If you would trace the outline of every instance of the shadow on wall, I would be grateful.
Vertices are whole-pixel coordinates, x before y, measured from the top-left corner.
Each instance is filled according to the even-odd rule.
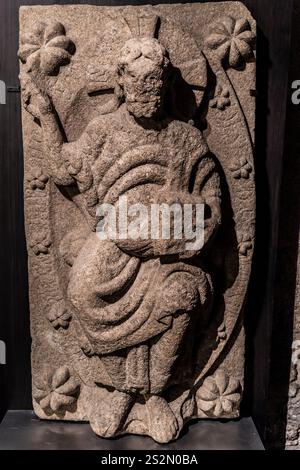
[[[270,64],[268,40],[258,26],[257,37],[257,92],[256,113],[256,128],[255,137],[256,147],[255,156],[257,204],[255,246],[252,271],[245,314],[246,348],[245,375],[245,390],[242,405],[242,414],[248,416],[253,415],[253,409],[257,417],[256,425],[261,428],[259,432],[263,433],[265,412],[262,397],[267,386],[267,365],[269,337],[267,339],[268,331],[266,325],[260,323],[268,321],[261,315],[264,309],[266,293],[268,288],[268,279],[269,257],[266,249],[270,244],[271,210],[269,180],[267,165],[267,153],[268,105],[269,76]],[[258,371],[254,369],[258,362],[257,355],[260,355],[260,367],[263,378],[257,378]],[[262,338],[262,331],[265,338]]]
[[[290,376],[291,351],[293,332],[299,239],[300,207],[299,185],[300,181],[300,142],[299,138],[300,120],[299,108],[291,103],[291,89],[288,89],[288,96],[286,128],[282,174],[280,206],[278,212],[270,201],[270,193],[267,185],[274,185],[274,174],[267,161],[267,132],[272,123],[268,100],[268,90],[270,86],[269,72],[273,65],[270,61],[268,39],[258,30],[257,85],[258,92],[256,132],[257,214],[256,248],[246,316],[247,341],[246,346],[246,376],[244,406],[244,414],[254,414],[255,420],[267,448],[274,449],[283,449],[285,445],[287,410]],[[298,26],[300,18],[300,5],[295,3],[294,7],[289,78],[289,85],[300,76],[300,63],[297,45],[300,40],[300,32]],[[276,241],[276,233],[268,231],[271,225],[273,230],[278,230],[278,245]],[[267,246],[271,246],[268,259]],[[278,161],[274,159],[274,166],[278,165]],[[271,270],[268,278],[268,265]]]
[[[284,448],[286,439],[287,410],[290,375],[291,354],[293,338],[294,314],[297,309],[299,313],[300,306],[294,303],[300,301],[296,298],[297,276],[297,262],[299,254],[300,204],[300,133],[300,105],[294,105],[291,100],[292,88],[289,93],[287,116],[285,152],[283,163],[283,173],[280,214],[279,239],[279,244],[275,287],[273,337],[271,356],[270,394],[268,411],[269,423],[266,439],[269,448]],[[300,2],[294,2],[289,80],[290,88],[293,81],[300,78],[300,58],[299,54],[300,32],[299,28],[300,16]]]
[[[257,194],[257,221],[256,248],[246,313],[246,362],[245,395],[243,405],[243,413],[253,416],[266,448],[284,448],[289,380],[296,280],[300,209],[299,196],[299,128],[300,120],[299,109],[292,105],[290,83],[300,77],[300,63],[298,55],[300,7],[295,5],[293,17],[293,34],[291,46],[293,57],[289,58],[289,37],[292,2],[286,2],[286,8],[278,1],[269,6],[269,18],[264,15],[266,6],[261,2],[245,0],[245,4],[252,6],[254,15],[258,20],[257,93],[256,154]],[[288,107],[285,135],[283,135],[286,107]],[[280,29],[277,22],[280,16],[285,27]],[[286,80],[290,62],[290,81]],[[281,187],[281,198],[279,193]]]

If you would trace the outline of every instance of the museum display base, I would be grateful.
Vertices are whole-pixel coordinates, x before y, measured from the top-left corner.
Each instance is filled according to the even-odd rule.
[[[8,411],[0,426],[0,450],[119,450],[206,450],[263,450],[264,448],[254,424],[251,418],[245,418],[224,422],[208,420],[192,423],[183,433],[182,437],[175,442],[165,445],[156,444],[151,438],[129,435],[109,440],[100,438],[95,435],[88,424],[67,422],[42,421],[37,418],[32,411]]]

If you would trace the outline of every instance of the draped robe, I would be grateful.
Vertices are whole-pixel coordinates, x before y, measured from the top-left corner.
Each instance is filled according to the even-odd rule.
[[[115,387],[122,390],[147,392],[155,390],[161,392],[169,381],[175,363],[182,349],[191,320],[196,315],[201,316],[210,307],[212,296],[212,285],[210,276],[201,265],[201,250],[196,253],[185,252],[185,239],[174,242],[159,240],[100,240],[95,232],[91,232],[79,253],[71,269],[68,290],[69,298],[75,308],[83,333],[91,348],[92,353],[99,355],[107,366]],[[92,121],[78,141],[64,145],[63,158],[68,171],[86,200],[87,211],[94,217],[97,204],[103,203],[118,204],[120,195],[127,195],[128,204],[142,203],[148,206],[153,203],[204,203],[209,209],[210,215],[205,234],[205,243],[209,241],[220,223],[220,199],[219,176],[201,132],[191,125],[180,121],[165,120],[155,129],[146,129],[128,117],[124,104],[115,112]],[[160,356],[159,343],[165,334],[174,328],[174,334],[163,348],[167,355],[164,366],[150,356],[152,347]],[[162,373],[153,373],[152,384],[150,378],[150,368],[163,369]],[[180,324],[175,329],[175,319],[183,316]]]

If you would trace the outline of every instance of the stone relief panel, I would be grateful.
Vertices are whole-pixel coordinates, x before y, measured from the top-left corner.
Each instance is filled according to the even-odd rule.
[[[132,433],[150,436],[160,444],[177,439],[186,421],[195,418],[232,418],[238,416],[243,389],[244,349],[243,310],[251,268],[255,228],[255,187],[253,158],[255,99],[255,46],[256,24],[246,8],[237,2],[129,7],[55,6],[22,7],[20,11],[20,79],[22,88],[26,233],[28,249],[31,316],[33,406],[39,418],[89,421],[94,432],[103,437]],[[118,223],[124,215],[124,196],[129,207],[163,205],[181,210],[187,206],[201,205],[204,211],[203,244],[187,248],[187,234],[180,238],[159,236],[101,238],[98,233],[105,217],[99,213],[99,205],[116,208]],[[191,217],[193,229],[198,219],[193,213]],[[137,222],[130,212],[130,224]]]
[[[298,254],[297,273],[298,273],[297,277],[295,297],[294,324],[294,340],[292,345],[291,368],[290,380],[289,397],[287,412],[286,443],[286,448],[293,450],[300,450],[300,255],[300,244],[299,246]]]

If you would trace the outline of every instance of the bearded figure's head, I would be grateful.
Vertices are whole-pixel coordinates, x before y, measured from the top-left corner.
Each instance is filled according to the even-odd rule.
[[[135,118],[155,118],[159,113],[162,107],[166,88],[170,63],[166,49],[161,45],[157,39],[145,37],[143,38],[133,38],[127,41],[122,50],[118,61],[117,74],[117,80],[121,97],[125,101],[128,110]]]

